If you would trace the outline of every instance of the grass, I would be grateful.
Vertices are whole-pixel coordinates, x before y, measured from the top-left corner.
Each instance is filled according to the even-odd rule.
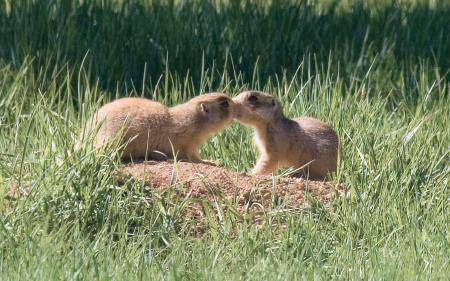
[[[450,271],[450,189],[450,102],[449,98],[450,38],[446,34],[450,19],[449,1],[214,1],[57,1],[0,1],[0,280],[89,280],[178,279],[199,280],[286,280],[307,279],[446,280]],[[330,123],[337,131],[341,142],[339,168],[334,180],[343,182],[350,196],[333,201],[334,212],[325,211],[320,202],[301,214],[284,214],[281,219],[288,225],[282,233],[267,226],[259,228],[230,214],[220,222],[212,216],[204,233],[195,233],[196,221],[184,221],[179,214],[186,201],[171,202],[171,193],[159,195],[149,192],[142,186],[118,185],[114,176],[119,164],[113,152],[97,156],[88,149],[74,153],[73,145],[82,125],[99,105],[118,96],[144,96],[172,105],[204,91],[223,91],[232,95],[249,88],[261,89],[276,95],[284,105],[287,116],[309,115]],[[256,153],[251,143],[251,131],[236,124],[212,138],[202,147],[202,155],[230,169],[247,171],[255,164]],[[6,193],[12,187],[29,195],[14,199]],[[280,219],[277,215],[266,215],[267,222]]]

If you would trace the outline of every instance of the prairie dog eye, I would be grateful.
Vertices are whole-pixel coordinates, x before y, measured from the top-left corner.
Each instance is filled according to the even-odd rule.
[[[252,103],[259,101],[258,100],[257,96],[252,94],[252,96],[251,94],[248,98],[248,101]]]
[[[228,108],[229,106],[229,102],[225,100],[226,101],[222,101],[220,104],[220,106],[224,108]]]
[[[272,106],[275,107],[276,106],[276,102],[275,99],[272,99]]]

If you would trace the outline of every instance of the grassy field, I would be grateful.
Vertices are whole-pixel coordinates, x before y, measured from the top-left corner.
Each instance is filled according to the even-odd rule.
[[[450,273],[450,81],[448,73],[450,69],[450,1],[357,1],[307,0],[221,1],[83,0],[76,1],[0,0],[0,280],[332,280],[448,280]],[[73,145],[83,123],[98,106],[119,96],[144,96],[172,105],[205,91],[223,91],[233,96],[245,89],[260,89],[277,96],[290,117],[306,115],[322,119],[335,127],[341,141],[339,168],[333,180],[343,182],[349,196],[334,200],[331,210],[319,202],[310,202],[312,207],[299,214],[268,214],[266,227],[258,228],[250,222],[239,221],[231,214],[219,220],[212,217],[205,233],[195,233],[195,221],[185,221],[179,214],[183,204],[170,202],[165,195],[148,194],[142,186],[118,185],[113,174],[120,165],[113,150],[106,155],[97,155],[88,149],[74,152]],[[210,139],[202,149],[202,155],[234,170],[247,171],[254,165],[257,154],[251,143],[251,131],[235,123],[228,129]],[[267,226],[280,219],[288,225],[284,231]],[[15,198],[8,193],[12,188],[26,195]],[[152,204],[148,207],[145,198],[150,196]]]

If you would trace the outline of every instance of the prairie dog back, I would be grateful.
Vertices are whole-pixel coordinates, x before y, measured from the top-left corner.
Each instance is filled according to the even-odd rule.
[[[170,126],[170,117],[168,108],[160,103],[150,100],[142,98],[121,98],[105,105],[98,110],[95,115],[95,123],[101,122],[101,126],[98,132],[95,143],[97,148],[105,144],[105,142],[118,135],[123,129],[123,138],[129,140],[136,137],[136,139],[129,144],[124,154],[130,153],[134,150],[133,143],[140,145],[139,138],[147,138],[145,132],[162,132],[154,138],[150,138],[148,144],[151,147],[153,143],[158,143],[158,137],[164,137],[164,133],[168,129],[164,127]]]

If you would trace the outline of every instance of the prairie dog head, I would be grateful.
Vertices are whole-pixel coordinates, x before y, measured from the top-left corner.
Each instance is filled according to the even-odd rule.
[[[215,130],[219,130],[227,126],[232,122],[235,108],[235,104],[231,98],[226,95],[222,93],[207,93],[198,96],[191,99],[188,103],[195,105],[203,124],[210,128]]]
[[[236,105],[235,113],[235,117],[239,122],[253,126],[258,126],[272,122],[283,116],[282,108],[280,104],[275,98],[268,94],[260,91],[246,91],[241,93],[233,99]]]

